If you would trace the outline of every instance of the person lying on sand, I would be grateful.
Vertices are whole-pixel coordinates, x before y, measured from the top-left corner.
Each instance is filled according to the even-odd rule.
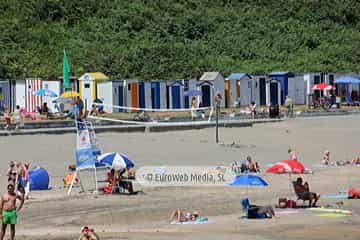
[[[354,158],[353,158],[350,163],[350,164],[355,165],[359,165],[360,163],[360,157],[359,156]]]
[[[90,228],[86,226],[84,226],[81,230],[81,231],[80,235],[79,240],[100,240],[99,236],[96,233],[93,228]]]
[[[197,221],[200,217],[200,215],[198,211],[189,212],[185,214],[184,213],[184,212],[179,209],[177,209],[172,212],[170,216],[170,222],[174,221],[179,222]]]
[[[272,206],[268,205],[266,206],[258,206],[249,208],[248,215],[248,216],[250,219],[253,213],[254,217],[255,219],[257,215],[261,214],[265,214],[267,218],[271,218],[276,217],[275,214],[275,212]]]
[[[171,222],[174,221],[181,222],[185,222],[187,221],[187,217],[186,219],[184,212],[179,209],[178,209],[176,210],[175,210],[171,213],[169,221]]]

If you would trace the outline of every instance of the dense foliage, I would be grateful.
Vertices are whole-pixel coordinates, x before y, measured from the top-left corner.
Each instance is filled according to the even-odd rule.
[[[358,62],[360,58],[360,3],[355,0],[232,0],[84,0],[80,1],[64,0],[0,0],[0,78],[21,78],[25,76],[51,78],[61,75],[62,53],[65,47],[67,51],[73,74],[77,76],[87,71],[101,71],[114,78],[169,79],[193,77],[199,77],[203,71],[241,72],[258,73],[276,70],[289,70],[298,72],[317,71],[358,71]]]

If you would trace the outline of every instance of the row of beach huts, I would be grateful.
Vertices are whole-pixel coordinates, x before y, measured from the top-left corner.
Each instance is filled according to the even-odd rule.
[[[227,108],[243,106],[247,106],[253,101],[258,105],[283,104],[286,96],[290,96],[295,104],[307,104],[309,94],[323,94],[312,91],[311,86],[318,83],[327,83],[333,85],[334,80],[341,74],[331,73],[317,73],[297,74],[290,72],[272,72],[266,75],[252,75],[245,73],[232,73],[225,78],[220,72],[206,72],[198,79],[156,80],[151,81],[129,80],[111,80],[101,72],[85,73],[80,78],[71,77],[71,90],[78,91],[89,110],[95,99],[100,99],[104,104],[108,105],[152,109],[176,109],[189,108],[192,96],[185,93],[194,92],[198,103],[205,107],[212,106],[215,92],[219,91],[223,96],[222,106]],[[29,112],[35,111],[36,107],[46,102],[50,108],[54,108],[53,97],[37,96],[33,94],[36,89],[48,89],[54,92],[59,96],[63,92],[70,89],[63,89],[61,78],[57,80],[47,80],[36,78],[31,78],[23,80],[0,80],[0,106],[9,106],[12,112],[18,104]],[[107,106],[104,111],[111,112],[122,111],[122,109]],[[352,85],[349,90],[359,92],[359,85]],[[336,89],[338,95],[342,95],[343,90],[341,87]]]

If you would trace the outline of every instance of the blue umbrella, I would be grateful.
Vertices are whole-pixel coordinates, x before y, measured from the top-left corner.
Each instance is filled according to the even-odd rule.
[[[48,89],[37,89],[39,90],[35,90],[34,89],[33,94],[37,96],[42,96],[57,97],[57,94],[54,92]]]
[[[184,91],[184,96],[202,96],[202,91],[198,90],[187,90],[189,91]]]
[[[243,174],[244,175],[239,175],[233,178],[232,181],[229,182],[228,185],[233,186],[246,186],[247,188],[246,195],[248,195],[248,187],[251,186],[260,186],[264,187],[268,186],[268,184],[265,180],[258,176],[257,175]]]
[[[109,153],[106,153],[99,156],[97,158],[98,163],[97,166],[107,166],[113,168],[117,170],[122,170],[122,169],[134,167],[134,163],[124,154],[116,153],[117,152],[113,152]]]
[[[260,177],[255,175],[245,174],[243,175],[239,175],[235,177],[234,177],[232,181],[228,183],[228,185],[233,186],[268,186],[268,184],[265,180]]]
[[[360,79],[349,75],[345,76],[343,76],[339,78],[334,81],[335,84],[360,84]]]

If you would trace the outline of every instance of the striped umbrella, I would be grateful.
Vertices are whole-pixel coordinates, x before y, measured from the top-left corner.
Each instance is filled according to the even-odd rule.
[[[325,83],[318,83],[320,84],[316,84],[312,86],[312,89],[315,90],[333,90],[337,89],[333,86],[329,84]]]
[[[108,166],[117,170],[122,170],[122,169],[134,167],[134,163],[124,154],[113,152],[109,153],[106,153],[101,155],[97,157],[98,165],[103,166]]]
[[[294,174],[300,174],[304,173],[305,169],[304,165],[300,162],[296,160],[284,160],[279,162],[278,162],[269,167],[266,171],[268,173],[272,173],[281,174],[285,173]]]

